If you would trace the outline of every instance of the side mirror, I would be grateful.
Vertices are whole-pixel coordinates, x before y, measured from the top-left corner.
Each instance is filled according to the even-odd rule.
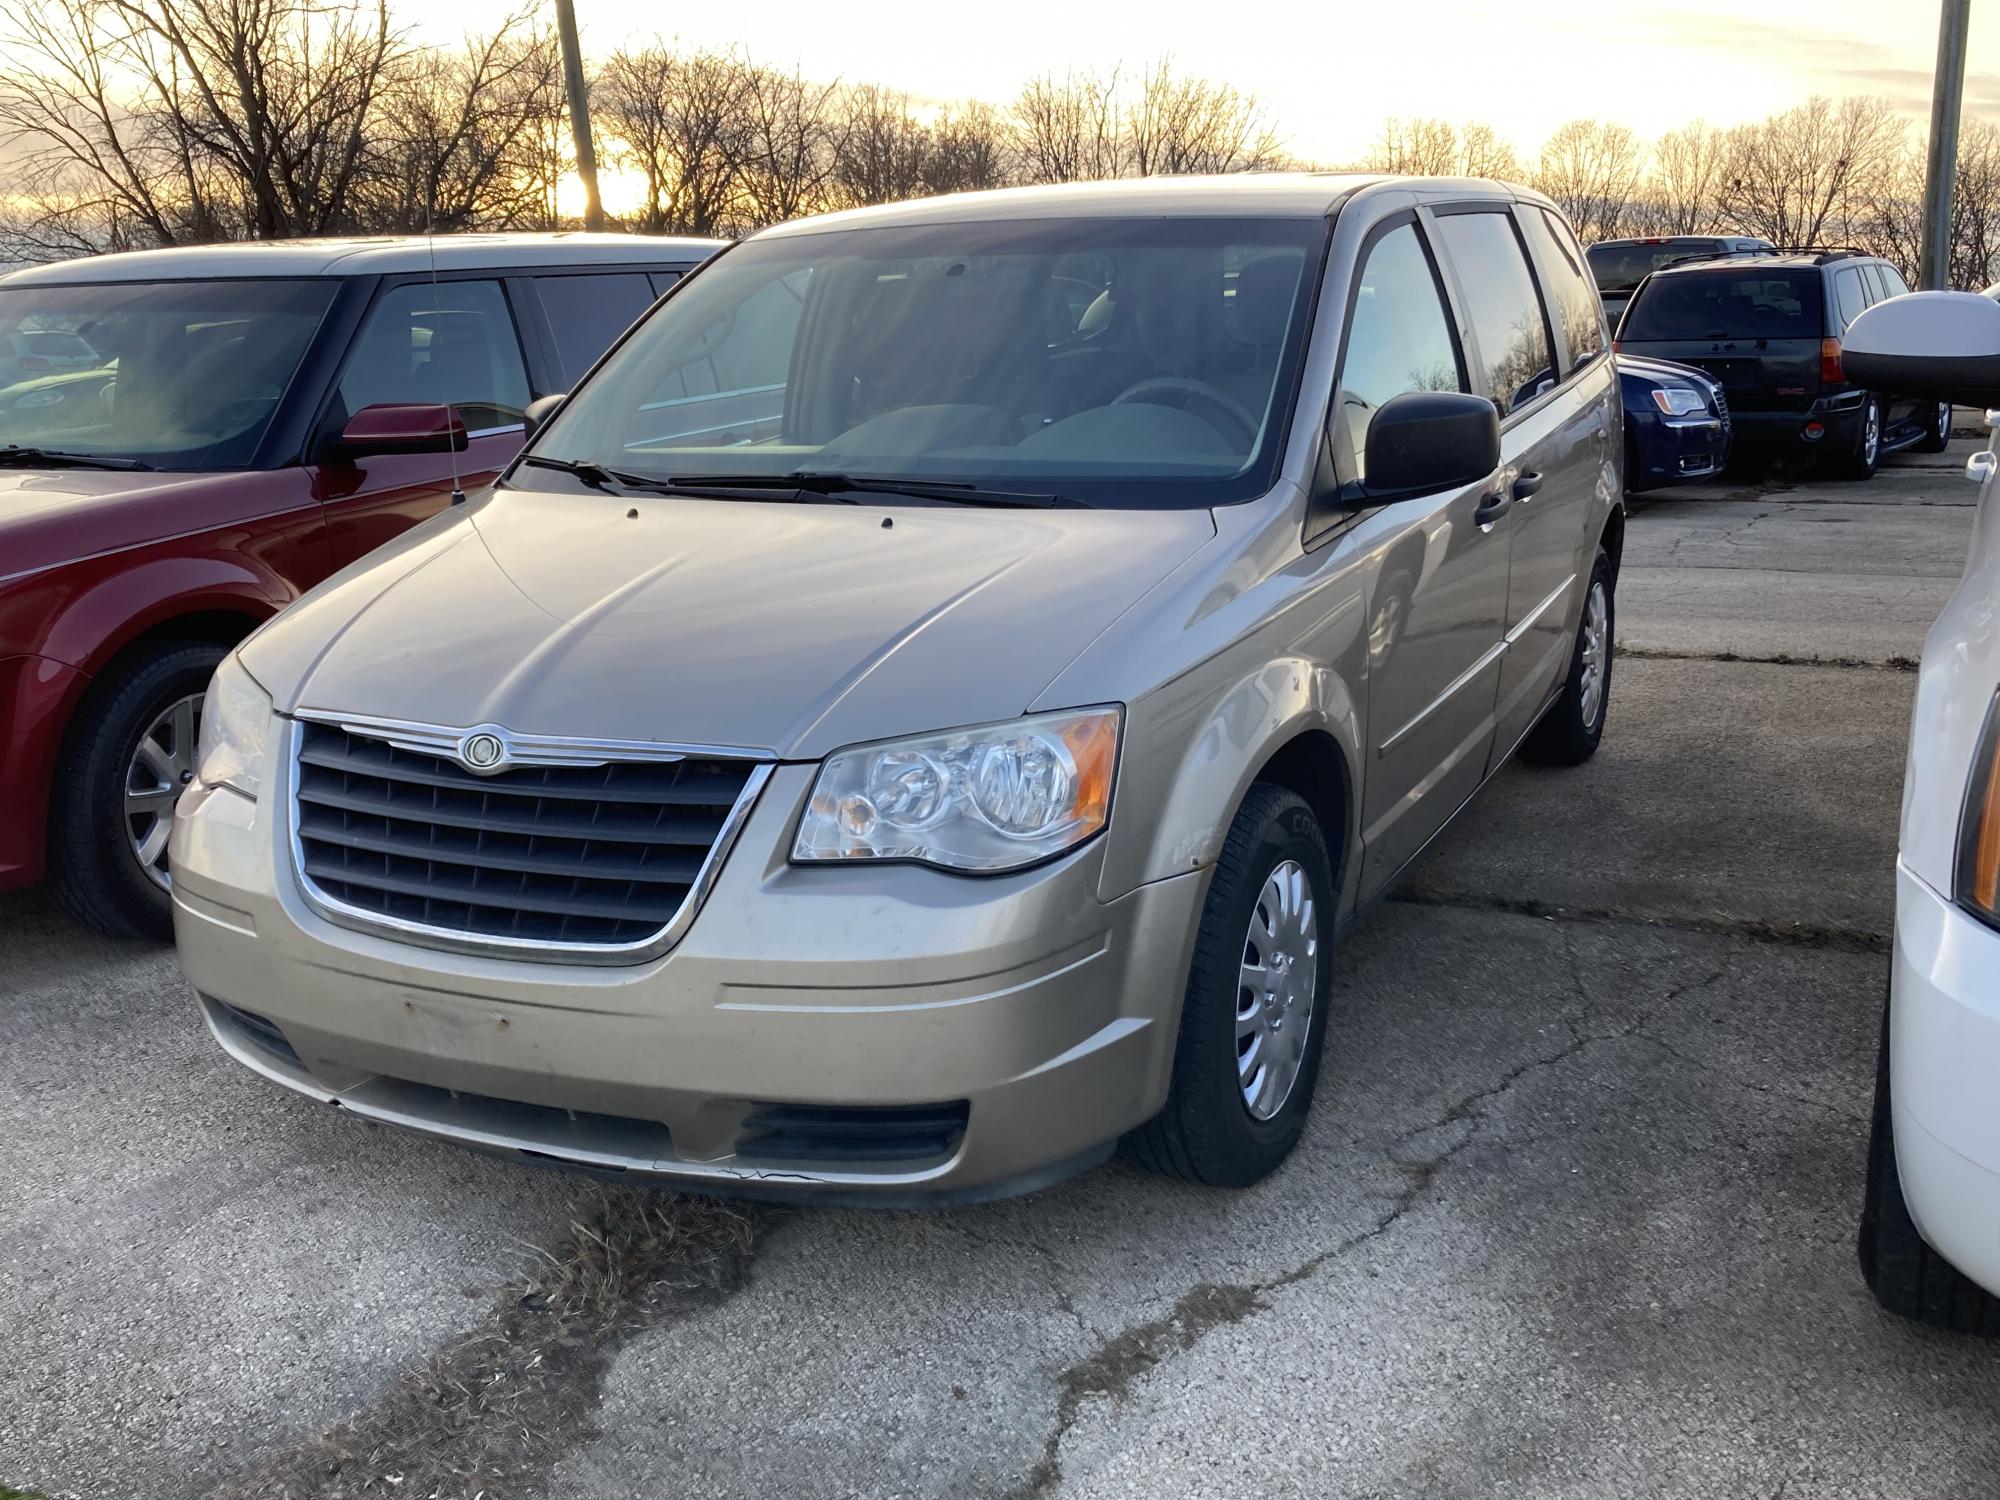
[[[1498,409],[1485,398],[1462,393],[1412,391],[1394,397],[1378,408],[1368,426],[1365,447],[1365,495],[1370,503],[1467,486],[1492,474],[1501,463]]]
[[[1848,380],[1885,393],[1946,399],[1969,406],[2000,407],[2000,302],[1981,294],[1954,292],[1923,292],[1894,297],[1864,311],[1850,327],[1842,343],[1842,364]]]
[[[567,398],[567,393],[555,393],[536,398],[527,405],[524,412],[524,445],[532,440],[556,409]]]
[[[463,452],[469,446],[465,423],[455,407],[423,404],[378,404],[367,406],[354,413],[340,435],[329,447],[329,457],[348,460],[377,455]]]

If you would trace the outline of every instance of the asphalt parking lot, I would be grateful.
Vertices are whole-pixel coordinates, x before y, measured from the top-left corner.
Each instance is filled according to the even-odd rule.
[[[550,1267],[606,1251],[631,1209],[586,1180],[500,1163],[346,1119],[258,1082],[208,1042],[167,952],[103,943],[67,926],[35,892],[0,899],[0,1483],[89,1500],[431,1494],[420,1475],[458,1475],[444,1494],[601,1500],[659,1496],[1992,1496],[2000,1486],[2000,1348],[1911,1328],[1876,1312],[1852,1253],[1890,924],[1895,830],[1915,655],[1960,566],[1972,513],[1962,440],[1943,458],[1896,458],[1871,485],[1737,480],[1636,502],[1621,583],[1611,726],[1599,757],[1576,772],[1510,768],[1347,945],[1318,1106],[1301,1152],[1277,1177],[1241,1195],[1180,1189],[1115,1166],[1022,1201],[930,1214],[754,1211],[715,1231],[713,1210],[660,1198],[648,1245],[669,1292],[626,1286],[575,1317],[553,1317]]]

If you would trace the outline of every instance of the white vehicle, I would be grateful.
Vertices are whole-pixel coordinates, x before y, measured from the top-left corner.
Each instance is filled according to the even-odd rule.
[[[52,375],[67,374],[96,368],[105,361],[88,342],[74,333],[56,329],[43,329],[0,334],[0,389]]]
[[[1892,1312],[1959,1331],[2000,1335],[2000,691],[2000,500],[1992,451],[1973,456],[1967,471],[1982,487],[1968,561],[1959,585],[1927,638],[1922,658],[1906,773],[1898,865],[1894,950],[1859,1246],[1863,1271],[1878,1301]],[[2000,302],[1974,294],[1937,292],[1896,297],[1867,310],[1852,324],[1843,350],[1851,377],[1868,386],[2000,408]]]

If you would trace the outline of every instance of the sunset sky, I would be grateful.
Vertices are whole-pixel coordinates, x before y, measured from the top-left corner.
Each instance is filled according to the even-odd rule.
[[[665,32],[690,45],[739,46],[762,62],[801,66],[815,77],[882,82],[929,102],[971,97],[1006,103],[1033,74],[1143,63],[1170,52],[1182,69],[1254,91],[1268,103],[1292,152],[1334,163],[1364,152],[1383,117],[1396,114],[1484,120],[1530,151],[1561,121],[1585,115],[1618,120],[1650,136],[1700,115],[1719,125],[1764,115],[1816,93],[1881,93],[1914,113],[1927,112],[1936,45],[1935,0],[1815,0],[1811,7],[1707,0],[1628,6],[1560,0],[1429,0],[1272,6],[1167,0],[1085,5],[1077,0],[1003,0],[999,3],[793,0],[674,6],[619,0],[575,0],[587,51]],[[2000,6],[1988,2],[1973,17],[1966,100],[1968,114],[2000,116]],[[491,0],[432,0],[395,7],[426,39],[449,40],[489,23]]]

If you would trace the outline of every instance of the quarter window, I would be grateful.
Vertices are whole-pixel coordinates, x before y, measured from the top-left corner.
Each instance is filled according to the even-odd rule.
[[[1603,351],[1605,340],[1601,300],[1584,271],[1572,237],[1547,210],[1523,207],[1520,211],[1521,224],[1546,288],[1570,369],[1583,364]]]
[[[1485,211],[1442,216],[1439,221],[1440,234],[1467,302],[1466,313],[1478,346],[1485,391],[1505,415],[1535,399],[1555,382],[1545,314],[1509,214]]]
[[[1844,325],[1850,325],[1866,309],[1867,301],[1858,268],[1848,267],[1841,270],[1835,275],[1835,288],[1840,316]]]
[[[1335,438],[1355,477],[1365,479],[1365,445],[1368,425],[1377,409],[1394,396],[1411,391],[1462,391],[1466,388],[1457,347],[1429,255],[1413,224],[1403,224],[1383,235],[1368,252],[1358,279],[1335,402]]]
[[[365,406],[379,404],[447,404],[458,408],[468,428],[477,431],[519,424],[530,393],[518,339],[502,290],[496,281],[453,281],[436,284],[412,283],[390,289],[377,300],[352,353],[338,389],[343,421]]]
[[[1878,266],[1889,296],[1907,295],[1911,289],[1896,268],[1885,262]]]

